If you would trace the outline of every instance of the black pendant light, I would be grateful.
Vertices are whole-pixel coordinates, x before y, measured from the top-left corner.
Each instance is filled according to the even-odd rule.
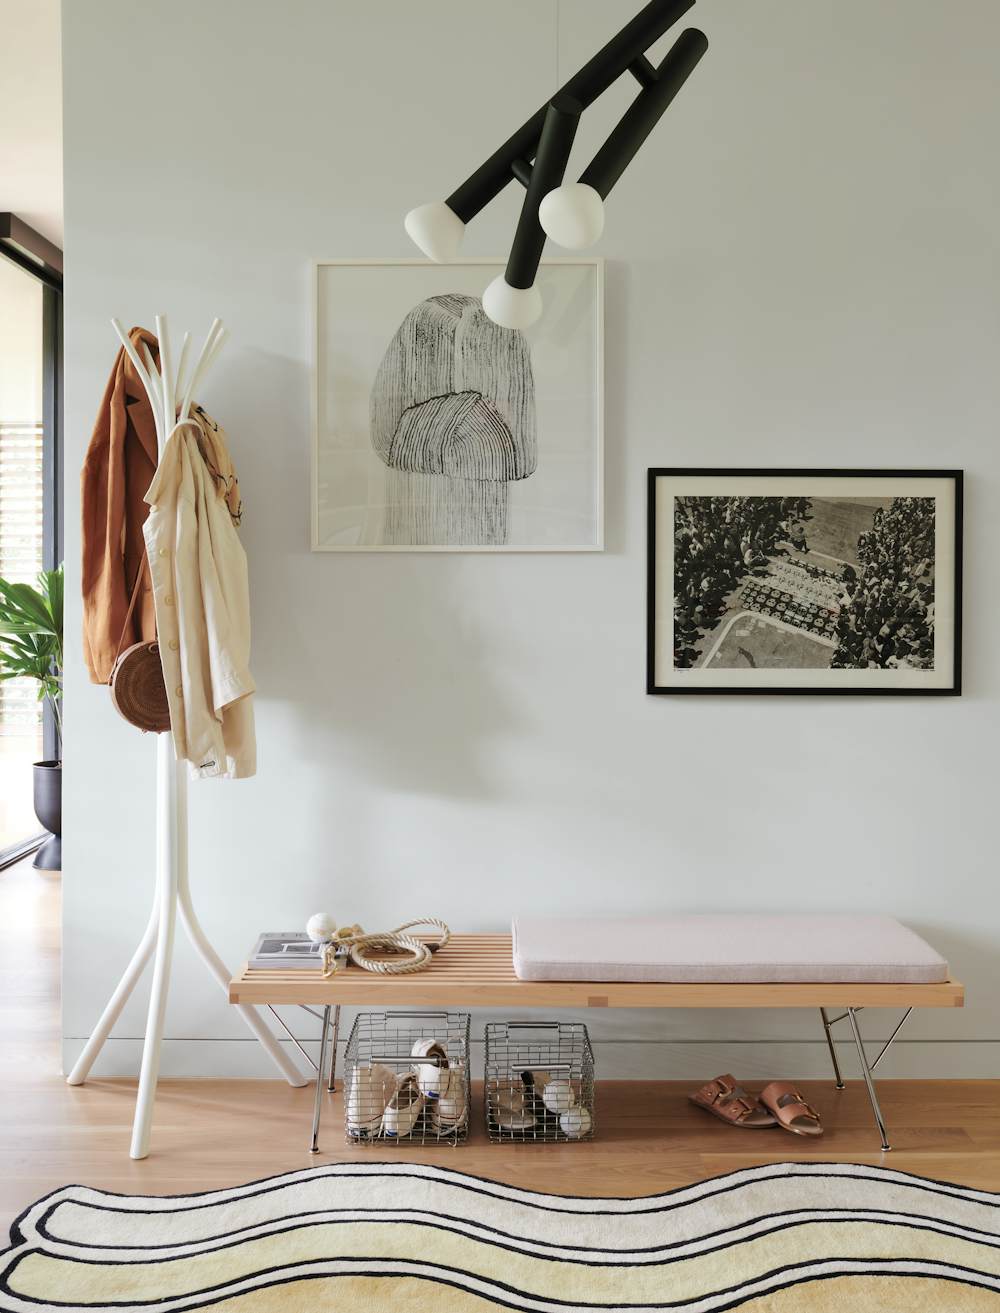
[[[457,256],[466,225],[514,179],[522,183],[526,192],[505,272],[491,283],[483,294],[483,307],[493,321],[507,328],[526,328],[541,315],[542,304],[535,280],[546,237],[571,250],[586,249],[599,239],[604,227],[604,201],[708,47],[707,37],[696,29],[686,29],[657,67],[650,62],[645,51],[693,6],[695,0],[652,0],[609,42],[444,201],[423,205],[407,213],[405,227],[412,240],[431,259],[443,263]],[[639,94],[576,183],[563,181],[581,114],[628,70],[642,86]]]

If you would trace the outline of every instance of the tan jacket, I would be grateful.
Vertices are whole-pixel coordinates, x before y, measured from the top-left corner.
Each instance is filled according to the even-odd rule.
[[[125,352],[120,350],[106,388],[82,469],[82,574],[84,655],[92,682],[106,683],[110,677],[123,628],[130,595],[142,563],[144,548],[142,527],[149,510],[143,497],[157,468],[157,441],[153,414],[143,386]],[[136,606],[121,648],[155,638],[155,616],[151,597],[146,587]],[[137,347],[145,340],[158,364],[158,339],[142,328],[132,328],[130,338]]]
[[[242,778],[256,773],[256,752],[252,698],[255,686],[249,670],[250,626],[247,560],[234,525],[239,517],[238,489],[222,430],[201,410],[191,420],[173,430],[145,498],[151,508],[143,530],[150,564],[160,652],[177,757],[191,762],[192,775]]]

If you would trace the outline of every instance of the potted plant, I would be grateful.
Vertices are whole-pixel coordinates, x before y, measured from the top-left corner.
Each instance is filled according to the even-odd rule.
[[[61,754],[62,730],[61,714],[63,651],[63,570],[61,565],[55,570],[41,572],[37,588],[25,583],[13,583],[0,579],[0,680],[31,677],[39,682],[38,698],[50,706],[55,724],[57,753]],[[61,866],[61,756],[56,759],[34,763],[34,806],[37,818],[50,836],[36,854],[34,865],[38,869],[59,871]]]

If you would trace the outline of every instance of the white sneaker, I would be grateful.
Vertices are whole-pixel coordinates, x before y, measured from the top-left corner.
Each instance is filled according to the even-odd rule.
[[[531,1110],[531,1095],[524,1087],[505,1087],[491,1090],[489,1096],[489,1108],[490,1118],[501,1131],[526,1131],[535,1125],[536,1119]]]
[[[411,1057],[427,1059],[414,1064],[413,1068],[420,1090],[429,1101],[437,1099],[448,1084],[449,1059],[447,1049],[438,1041],[429,1036],[416,1040],[411,1050]]]
[[[389,1138],[401,1138],[411,1134],[424,1108],[424,1097],[418,1086],[416,1076],[411,1072],[400,1075],[395,1091],[384,1110],[381,1122],[381,1128],[384,1135]]]
[[[376,1133],[380,1127],[385,1109],[396,1090],[397,1081],[396,1074],[389,1068],[381,1064],[376,1064],[366,1067],[358,1067],[351,1073],[347,1112],[348,1130],[353,1134]]]
[[[461,1128],[465,1123],[467,1115],[466,1085],[465,1072],[458,1067],[451,1067],[445,1071],[447,1080],[438,1097],[430,1105],[431,1123],[439,1136],[445,1136]]]

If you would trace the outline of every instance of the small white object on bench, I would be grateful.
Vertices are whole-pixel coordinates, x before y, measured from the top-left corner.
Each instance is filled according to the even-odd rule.
[[[720,913],[655,916],[633,919],[519,917],[513,920],[513,962],[518,979],[534,981],[667,982],[675,983],[830,982],[933,984],[948,980],[948,964],[925,940],[893,918],[881,915]]]

